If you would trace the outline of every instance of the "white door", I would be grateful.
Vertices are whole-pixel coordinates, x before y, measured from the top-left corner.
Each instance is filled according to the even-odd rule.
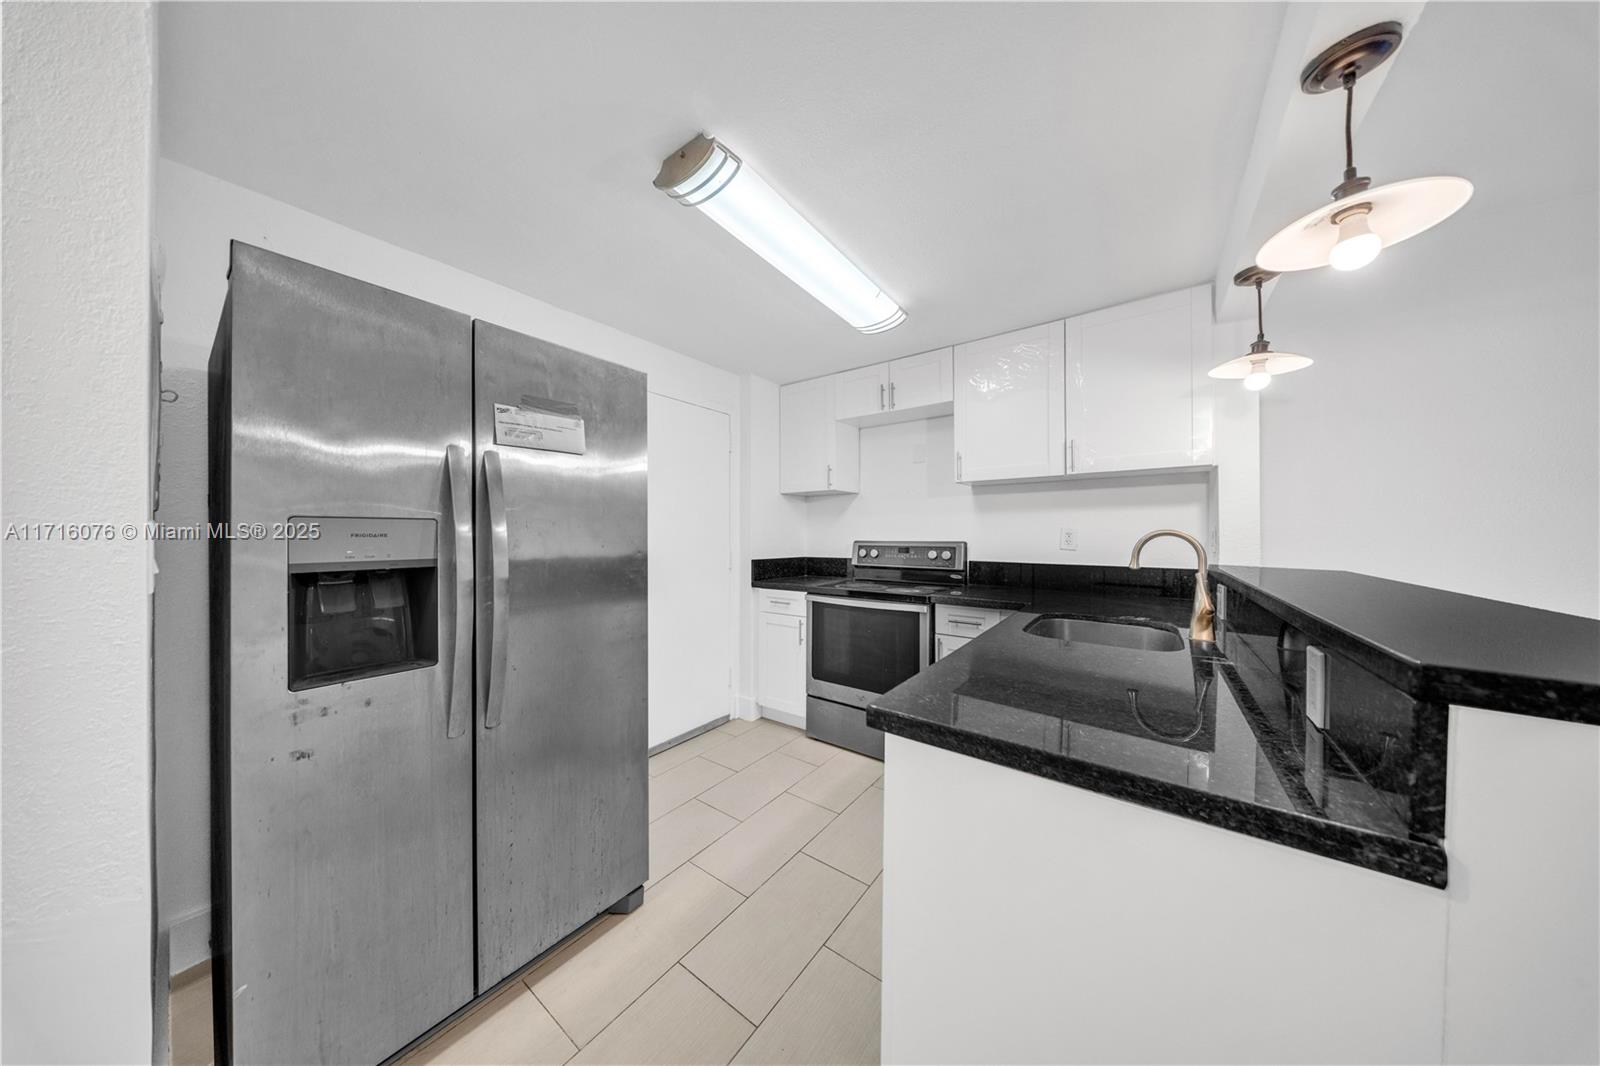
[[[844,420],[876,415],[888,409],[889,364],[879,364],[834,374],[835,406],[835,419]]]
[[[952,399],[953,377],[953,348],[947,347],[938,350],[893,360],[889,365],[890,394],[889,401],[890,409],[898,411],[950,403]]]
[[[759,628],[757,654],[758,691],[757,702],[761,707],[801,716],[805,713],[806,676],[805,618],[764,612],[758,615]]]
[[[648,398],[648,441],[649,744],[653,747],[732,712],[731,679],[735,653],[735,591],[731,576],[730,416],[652,392]]]
[[[1057,321],[957,346],[955,350],[954,428],[958,482],[1001,481],[1059,476],[1067,473],[1064,386],[1064,322]]]
[[[1210,286],[1200,286],[1074,317],[1066,321],[1067,400],[1070,472],[1081,473],[1163,468],[1203,462],[1210,457],[1196,450],[1196,367],[1210,356]],[[1198,369],[1202,377],[1209,365]]]

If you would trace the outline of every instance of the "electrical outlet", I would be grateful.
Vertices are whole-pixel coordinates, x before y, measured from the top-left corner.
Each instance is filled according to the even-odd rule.
[[[1076,531],[1063,528],[1060,532],[1060,540],[1059,544],[1060,550],[1067,551],[1076,551],[1078,547],[1078,536]]]

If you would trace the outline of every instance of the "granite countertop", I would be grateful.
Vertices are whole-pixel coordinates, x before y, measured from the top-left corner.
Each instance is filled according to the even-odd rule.
[[[1056,590],[1037,590],[1014,615],[872,703],[866,718],[874,728],[1210,824],[1442,888],[1448,873],[1442,845],[1442,739],[1384,720],[1383,757],[1367,759],[1358,728],[1348,745],[1309,726],[1279,673],[1241,642],[1233,662],[1213,643],[1187,641],[1188,601],[1130,590]],[[1148,651],[1055,640],[1025,632],[1039,613],[1145,620],[1185,638],[1179,651]]]
[[[1600,621],[1349,572],[1280,568],[1221,566],[1211,569],[1217,583],[1244,593],[1304,632],[1312,642],[1340,648],[1367,669],[1416,698],[1600,725]]]

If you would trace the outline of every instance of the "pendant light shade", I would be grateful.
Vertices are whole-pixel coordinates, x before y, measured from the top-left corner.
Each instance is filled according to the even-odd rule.
[[[1272,351],[1264,335],[1262,299],[1262,285],[1278,275],[1255,267],[1249,267],[1235,275],[1234,283],[1241,286],[1253,286],[1256,290],[1258,314],[1258,335],[1247,353],[1225,362],[1210,370],[1208,376],[1224,380],[1241,380],[1246,390],[1259,391],[1269,386],[1273,377],[1303,369],[1312,365],[1313,360],[1302,355]]]
[[[1255,261],[1260,268],[1275,274],[1329,266],[1344,271],[1359,269],[1374,260],[1382,249],[1415,236],[1451,216],[1470,199],[1474,187],[1466,179],[1447,175],[1417,178],[1372,187],[1369,178],[1358,175],[1353,159],[1352,117],[1354,85],[1360,77],[1383,63],[1400,46],[1401,26],[1395,21],[1372,26],[1341,40],[1315,58],[1302,73],[1302,90],[1314,95],[1342,88],[1346,95],[1345,120],[1346,166],[1342,181],[1333,191],[1333,201],[1303,216],[1277,232],[1261,248]]]

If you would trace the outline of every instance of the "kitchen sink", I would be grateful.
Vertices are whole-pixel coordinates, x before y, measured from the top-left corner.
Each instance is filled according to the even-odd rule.
[[[1176,652],[1186,649],[1186,640],[1175,628],[1152,623],[1116,622],[1061,616],[1042,616],[1024,626],[1024,632],[1036,636],[1067,642],[1149,651]]]

